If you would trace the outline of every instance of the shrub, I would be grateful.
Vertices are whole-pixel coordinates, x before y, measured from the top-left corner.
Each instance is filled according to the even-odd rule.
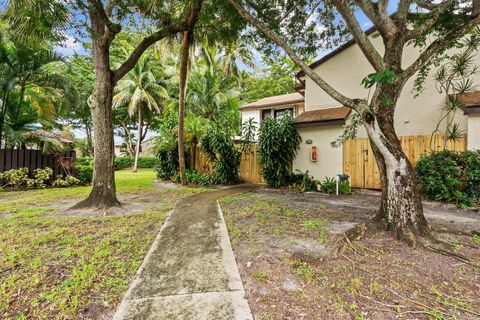
[[[321,192],[324,193],[328,194],[332,194],[336,193],[336,180],[337,179],[333,178],[326,177],[320,184],[321,188]]]
[[[188,183],[191,183],[196,184],[202,186],[211,185],[213,181],[212,177],[204,173],[188,169],[190,170],[186,170],[186,174]]]
[[[348,180],[346,181],[341,181],[339,187],[339,192],[342,194],[347,195],[351,195],[352,193],[352,189],[350,184]]]
[[[168,151],[164,150],[157,153],[157,164],[155,168],[156,170],[156,174],[158,179],[166,180],[170,179],[178,173],[179,167],[178,157],[174,151]]]
[[[49,180],[53,173],[52,168],[47,167],[43,169],[35,169],[33,174],[34,178],[33,179],[29,178],[29,169],[27,168],[12,169],[7,171],[0,174],[0,178],[4,180],[5,183],[4,186],[16,188],[46,188],[46,182]]]
[[[299,173],[293,174],[291,174],[288,178],[288,182],[287,182],[291,187],[294,190],[301,192],[311,191],[315,191],[316,189],[316,182],[313,177],[308,174],[308,171],[304,173],[303,174],[300,170]]]
[[[130,168],[133,166],[135,158],[131,157],[116,157],[114,160],[114,164],[115,170],[119,170],[123,169]],[[138,168],[156,168],[156,167],[158,163],[158,159],[155,157],[140,157],[139,156],[137,166],[138,164]]]
[[[86,185],[91,184],[93,177],[93,166],[91,165],[78,165],[75,167],[76,177],[79,181],[80,184],[84,184]]]
[[[114,160],[114,164],[115,170],[119,170],[129,168],[133,166],[133,161],[135,160],[131,157],[116,157]]]
[[[416,173],[421,193],[428,199],[439,201],[454,202],[461,207],[471,206],[480,200],[480,151],[465,151],[460,153],[451,151],[442,151],[422,156],[416,165]]]
[[[262,175],[268,185],[272,187],[278,187],[286,185],[291,174],[291,164],[295,157],[300,146],[301,138],[297,131],[294,127],[292,118],[289,116],[284,116],[281,120],[276,120],[269,118],[264,121],[261,127],[260,131],[258,147],[260,165],[262,166]]]
[[[157,166],[159,161],[158,158],[154,157],[139,157],[138,162],[138,168],[149,168],[147,169],[156,168]],[[133,160],[132,158],[132,166],[133,164],[134,158]]]
[[[239,179],[238,176],[238,171],[240,164],[241,154],[233,142],[229,134],[218,129],[211,128],[201,139],[201,146],[203,150],[208,156],[210,160],[213,164],[214,170],[213,178],[216,183],[225,184],[230,184],[237,183]]]
[[[89,166],[93,166],[93,162],[94,162],[93,158],[87,157],[80,157],[76,159],[76,163],[74,164],[78,165]]]
[[[67,187],[80,184],[80,180],[76,178],[73,176],[69,175],[64,178],[60,177],[60,176],[56,178],[52,185],[58,187]]]
[[[33,182],[29,181],[27,181],[27,186],[31,188],[45,188],[46,186],[46,182],[49,180],[53,173],[52,169],[48,167],[47,167],[43,169],[35,169],[34,172],[34,177]]]
[[[15,188],[19,188],[28,186],[27,185],[27,181],[30,180],[28,176],[29,171],[28,168],[21,168],[17,169],[13,169],[0,173],[0,178],[4,180],[4,186],[9,186]]]

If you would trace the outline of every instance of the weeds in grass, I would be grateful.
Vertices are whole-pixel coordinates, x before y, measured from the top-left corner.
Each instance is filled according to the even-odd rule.
[[[305,221],[301,225],[301,227],[304,232],[310,232],[308,233],[314,232],[316,233],[318,238],[317,239],[319,243],[323,243],[326,241],[328,230],[329,230],[327,226],[325,221],[321,219],[313,219]]]
[[[480,236],[478,235],[473,235],[471,239],[472,239],[472,242],[478,246],[480,246]]]
[[[258,272],[253,272],[252,275],[254,278],[258,280],[263,282],[267,280],[268,276],[268,274],[264,271],[256,271]]]
[[[315,269],[311,266],[306,263],[301,263],[303,264],[299,266],[294,269],[294,274],[299,277],[303,278],[307,283],[312,284],[316,279]]]
[[[67,319],[80,317],[78,312],[89,303],[99,303],[104,308],[111,308],[115,306],[141,262],[147,249],[158,231],[167,212],[181,194],[192,193],[188,190],[157,190],[155,196],[156,203],[145,210],[131,215],[105,216],[90,216],[60,215],[54,212],[60,210],[45,206],[73,197],[85,197],[89,191],[89,187],[76,187],[64,189],[51,189],[10,192],[0,202],[0,234],[0,318],[14,318],[21,319],[26,317]],[[153,171],[142,170],[135,174],[128,172],[116,172],[119,191],[132,193],[141,196],[155,188],[153,184],[154,175]]]

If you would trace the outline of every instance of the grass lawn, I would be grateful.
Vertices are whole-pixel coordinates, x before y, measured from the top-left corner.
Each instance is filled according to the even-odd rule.
[[[282,320],[338,319],[371,320],[398,319],[480,319],[480,237],[460,235],[452,229],[480,231],[480,217],[478,212],[446,208],[438,204],[429,204],[425,206],[430,221],[436,230],[442,230],[436,237],[452,243],[454,252],[467,256],[472,263],[463,263],[453,258],[424,249],[414,249],[383,232],[371,235],[361,241],[352,241],[336,256],[327,248],[336,240],[337,236],[355,225],[372,217],[378,204],[372,200],[377,198],[360,195],[338,197],[267,190],[222,198],[220,202],[224,213],[232,244],[252,312],[257,320],[275,319]]]
[[[155,177],[153,170],[143,170],[136,173],[125,171],[116,171],[117,187],[120,200],[126,204],[125,208],[106,215],[100,213],[81,211],[71,212],[68,208],[88,194],[90,187],[61,188],[15,192],[0,192],[0,319],[46,318],[67,319],[85,318],[94,319],[110,317],[143,259],[146,252],[176,199],[203,190],[199,189],[160,189],[152,183]]]

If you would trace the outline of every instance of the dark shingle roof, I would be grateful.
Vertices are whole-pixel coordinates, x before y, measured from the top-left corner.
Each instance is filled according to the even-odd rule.
[[[334,121],[337,120],[342,120],[344,121],[351,111],[351,109],[347,107],[342,106],[340,107],[326,108],[308,111],[302,113],[298,116],[294,120],[296,124],[314,123]]]

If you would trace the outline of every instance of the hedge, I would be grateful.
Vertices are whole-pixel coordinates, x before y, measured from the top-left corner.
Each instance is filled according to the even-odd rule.
[[[81,184],[91,184],[93,177],[93,166],[91,165],[76,165],[75,170],[77,180],[78,179],[79,179]]]
[[[134,158],[132,157],[118,157],[113,160],[115,161],[114,162],[115,170],[119,170],[132,167],[134,162]],[[156,168],[159,162],[158,158],[154,157],[139,157],[138,162],[138,168]]]
[[[422,194],[429,199],[439,201],[455,202],[458,206],[463,207],[471,206],[477,204],[480,200],[480,151],[466,151],[462,152],[443,151],[424,156],[416,163],[416,174]]]

